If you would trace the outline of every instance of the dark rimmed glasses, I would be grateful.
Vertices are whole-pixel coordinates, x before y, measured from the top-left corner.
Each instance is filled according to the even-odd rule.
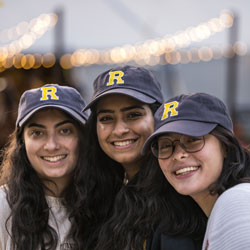
[[[182,135],[178,140],[172,140],[169,138],[165,136],[158,137],[151,145],[151,149],[154,156],[159,159],[167,159],[171,157],[174,152],[176,146],[176,142],[178,142],[183,149],[187,152],[190,153],[194,153],[199,151],[204,147],[205,143],[205,137],[203,136],[198,136],[198,137]]]

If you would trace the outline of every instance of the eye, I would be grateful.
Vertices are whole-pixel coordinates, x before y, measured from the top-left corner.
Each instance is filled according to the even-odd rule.
[[[40,137],[45,134],[42,132],[44,131],[38,130],[32,130],[30,134],[31,134],[31,136],[35,138]]]
[[[103,123],[107,123],[113,120],[114,119],[110,116],[106,115],[107,116],[100,116],[98,119],[99,122]]]
[[[172,145],[168,143],[164,143],[166,144],[159,144],[158,148],[159,146],[159,150],[164,150],[165,149],[166,150],[172,147]]]
[[[141,117],[143,115],[139,112],[131,112],[126,116],[130,119],[136,119]]]
[[[196,144],[201,142],[202,141],[202,137],[187,137],[184,141],[186,142],[184,143],[192,144]]]
[[[72,130],[69,128],[64,128],[60,130],[60,133],[64,135],[66,135],[71,134]]]

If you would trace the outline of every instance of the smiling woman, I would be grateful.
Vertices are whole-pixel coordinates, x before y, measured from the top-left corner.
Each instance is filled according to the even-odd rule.
[[[76,221],[70,219],[75,202],[79,199],[74,182],[75,174],[82,165],[82,159],[79,153],[79,148],[83,148],[85,123],[87,119],[87,115],[81,111],[86,105],[79,93],[74,88],[53,84],[49,84],[39,88],[26,91],[20,99],[15,131],[12,135],[8,147],[5,152],[1,172],[0,200],[1,204],[0,213],[0,249],[11,250],[23,249],[27,250],[50,249],[77,249],[78,243],[72,233],[77,227]]]
[[[56,196],[60,196],[62,192],[69,183],[72,177],[72,173],[77,163],[78,156],[79,130],[73,119],[72,119],[62,111],[54,108],[46,108],[46,109],[36,112],[24,127],[24,131],[23,136],[25,144],[25,147],[28,159],[33,168],[37,173],[40,178],[44,180],[44,182],[48,188],[47,193],[53,192],[50,195],[56,194]]]
[[[217,97],[204,93],[193,93],[187,95],[183,94],[172,98],[162,105],[155,114],[156,130],[147,140],[143,148],[145,153],[151,150],[153,154],[158,160],[159,168],[155,168],[156,173],[161,170],[166,179],[161,185],[166,187],[167,202],[169,209],[166,218],[169,224],[167,232],[172,233],[176,230],[183,232],[193,231],[199,232],[200,225],[204,222],[202,214],[198,211],[193,209],[198,204],[201,210],[209,218],[207,229],[203,243],[203,250],[219,250],[223,249],[232,250],[236,249],[247,250],[250,244],[249,234],[250,230],[250,208],[249,204],[250,198],[250,153],[248,149],[243,148],[234,134],[232,122],[225,104]],[[149,180],[148,185],[158,181],[149,176],[144,179]]]
[[[100,74],[94,82],[94,94],[92,100],[85,109],[91,108],[91,114],[86,125],[86,142],[88,146],[84,152],[85,166],[79,174],[75,184],[82,187],[85,199],[80,201],[78,205],[79,209],[88,207],[87,214],[89,219],[79,232],[79,241],[82,240],[81,249],[96,250],[129,250],[133,249],[140,250],[146,249],[150,250],[173,249],[172,244],[179,244],[176,249],[195,250],[192,239],[187,237],[172,237],[168,235],[164,235],[159,232],[151,241],[151,235],[166,211],[165,202],[165,194],[153,184],[145,193],[142,188],[137,187],[140,182],[143,186],[146,171],[151,171],[157,166],[154,159],[149,160],[149,154],[143,156],[141,153],[144,142],[154,132],[154,123],[153,114],[163,101],[163,98],[160,85],[152,73],[145,68],[126,65],[114,68]]]
[[[97,134],[99,143],[104,152],[111,158],[123,165],[128,179],[132,179],[135,174],[139,171],[141,162],[141,150],[145,141],[153,132],[154,122],[152,112],[148,105],[128,96],[117,94],[118,95],[114,95],[104,97],[99,101],[96,108],[97,116]]]

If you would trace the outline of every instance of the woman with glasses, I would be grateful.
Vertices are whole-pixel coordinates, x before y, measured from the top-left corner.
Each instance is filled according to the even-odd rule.
[[[174,225],[166,229],[170,232],[178,230],[184,232],[193,224],[194,232],[197,232],[200,225],[205,223],[201,215],[196,214],[197,210],[188,209],[197,204],[209,219],[203,244],[203,250],[239,249],[244,250],[249,249],[250,242],[250,154],[248,150],[242,147],[233,132],[232,122],[226,107],[223,102],[214,96],[203,93],[195,93],[193,94],[176,96],[165,103],[158,109],[155,115],[156,128],[154,133],[149,137],[144,146],[143,151],[146,152],[150,150],[157,159],[163,174],[167,181],[165,185],[171,187],[167,193],[169,209],[166,220]],[[186,209],[184,213],[178,213],[182,209]],[[174,192],[179,195],[174,197]]]

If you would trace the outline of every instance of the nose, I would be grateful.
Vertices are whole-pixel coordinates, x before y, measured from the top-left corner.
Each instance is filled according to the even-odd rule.
[[[44,145],[44,149],[48,151],[53,151],[58,149],[59,148],[59,144],[55,135],[51,135],[49,136],[48,136],[46,140]]]
[[[174,144],[174,146],[173,151],[174,149],[173,156],[172,154],[173,159],[177,160],[181,160],[187,157],[188,153],[182,148],[179,141],[176,141]]]
[[[121,136],[129,132],[129,128],[126,122],[120,119],[116,121],[113,131],[113,134],[119,137],[120,136]]]

